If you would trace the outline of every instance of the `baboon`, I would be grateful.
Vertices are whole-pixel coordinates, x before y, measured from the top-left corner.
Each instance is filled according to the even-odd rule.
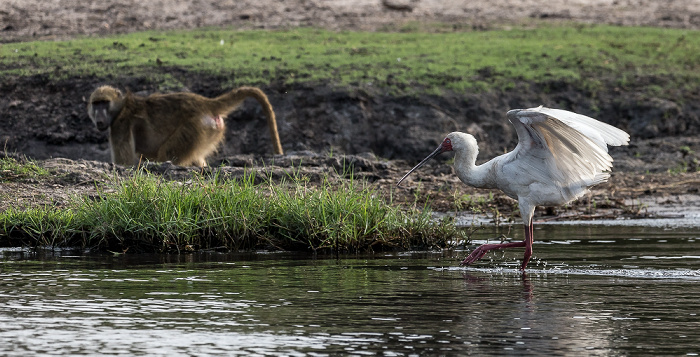
[[[109,138],[112,162],[124,165],[135,165],[142,158],[154,161],[171,161],[175,164],[184,166],[191,165],[202,167],[206,166],[206,158],[217,149],[224,136],[225,130],[224,118],[233,111],[248,97],[253,97],[260,103],[267,117],[268,125],[275,154],[283,154],[276,123],[275,115],[266,95],[257,87],[241,87],[212,99],[192,93],[153,94],[146,97],[139,96],[127,91],[125,95],[119,90],[110,86],[101,86],[90,95],[87,109],[89,116],[100,132],[109,129]]]

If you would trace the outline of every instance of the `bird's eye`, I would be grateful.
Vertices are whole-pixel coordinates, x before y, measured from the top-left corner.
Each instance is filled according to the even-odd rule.
[[[446,138],[444,141],[446,142],[444,143],[450,144],[451,143],[450,139]]]

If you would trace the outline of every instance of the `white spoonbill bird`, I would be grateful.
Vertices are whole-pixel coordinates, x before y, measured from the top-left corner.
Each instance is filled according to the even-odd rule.
[[[428,160],[446,151],[455,151],[454,165],[456,173],[462,182],[478,188],[498,188],[511,198],[517,199],[525,230],[525,241],[499,244],[484,244],[474,250],[461,264],[468,265],[482,258],[489,250],[516,247],[526,247],[521,267],[524,271],[532,254],[533,232],[533,216],[536,206],[548,206],[563,205],[584,195],[591,186],[607,181],[613,160],[608,153],[607,145],[615,146],[628,145],[629,135],[624,131],[586,116],[563,110],[540,107],[536,108],[510,110],[506,116],[514,126],[518,136],[518,143],[513,151],[499,156],[481,165],[475,165],[478,152],[477,140],[470,134],[455,132],[449,133],[438,148],[413,168],[398,182],[397,186],[409,175]]]

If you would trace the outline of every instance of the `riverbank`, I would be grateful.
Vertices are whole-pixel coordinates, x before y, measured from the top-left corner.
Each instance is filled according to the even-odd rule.
[[[15,160],[21,166],[0,171],[0,209],[68,208],[74,196],[93,198],[117,188],[115,180],[129,178],[134,172],[110,164],[106,133],[95,130],[86,115],[85,99],[98,84],[108,83],[144,94],[184,90],[212,96],[239,85],[259,85],[267,93],[276,112],[285,156],[272,157],[268,146],[259,144],[266,128],[257,104],[247,103],[229,117],[225,143],[209,163],[213,169],[235,178],[251,169],[274,182],[294,174],[316,189],[327,176],[340,186],[348,180],[346,164],[353,164],[352,179],[367,182],[385,203],[404,210],[428,208],[436,212],[465,211],[483,213],[495,222],[517,222],[516,203],[497,191],[476,190],[461,184],[454,174],[447,154],[413,174],[400,190],[395,181],[438,145],[444,134],[456,130],[470,132],[480,141],[480,163],[515,147],[515,133],[503,115],[509,109],[543,105],[576,111],[620,127],[632,135],[630,146],[610,149],[615,161],[610,182],[594,187],[592,193],[567,207],[538,209],[537,220],[571,220],[613,216],[636,217],[679,215],[699,202],[700,105],[697,21],[700,10],[691,2],[646,3],[645,11],[631,11],[629,4],[600,2],[600,6],[532,1],[526,11],[516,12],[508,2],[452,2],[414,1],[403,3],[373,1],[274,4],[263,1],[263,8],[246,3],[214,2],[218,9],[209,21],[196,20],[199,12],[146,0],[135,7],[117,0],[105,3],[106,8],[76,6],[72,3],[4,2],[0,7],[2,35],[0,74],[0,140],[4,145],[3,157]],[[184,185],[202,172],[159,162],[148,167],[157,178]],[[166,14],[148,25],[140,14],[153,13]],[[63,9],[54,16],[38,16],[57,4]],[[646,25],[658,28],[602,26],[598,24]],[[83,16],[86,9],[97,16]]]
[[[358,183],[372,191],[372,195],[391,206],[410,211],[427,209],[434,212],[466,211],[483,215],[496,224],[519,223],[517,203],[497,190],[474,189],[461,183],[454,174],[452,166],[435,160],[410,177],[400,189],[394,185],[411,167],[409,163],[399,160],[382,160],[371,154],[357,155],[340,155],[294,154],[290,155],[258,157],[251,155],[240,155],[228,157],[223,165],[202,169],[175,166],[169,163],[150,163],[145,166],[148,175],[157,180],[191,186],[193,181],[214,179],[240,180],[254,172],[258,184],[269,181],[275,186],[291,179],[310,188],[322,188],[326,185],[345,187],[349,184]],[[621,218],[672,218],[700,210],[700,181],[696,172],[641,172],[623,169],[614,171],[609,182],[593,187],[591,193],[565,207],[540,208],[536,212],[536,221],[586,220]],[[3,167],[0,185],[0,211],[43,208],[62,209],[70,207],[76,198],[89,199],[116,192],[121,182],[131,180],[134,170],[102,162],[81,160],[55,159],[39,161],[27,160],[18,155],[5,155],[2,162],[16,162],[15,167]],[[630,159],[616,153],[622,167]]]
[[[147,164],[136,170],[102,170],[84,161],[80,166],[92,166],[93,179],[72,170],[74,166],[64,160],[53,167],[31,161],[5,157],[0,163],[3,175],[3,191],[9,188],[12,192],[0,192],[4,207],[0,211],[0,246],[20,246],[89,249],[118,252],[184,252],[220,250],[227,251],[275,250],[350,253],[396,249],[434,249],[463,244],[469,238],[454,226],[451,220],[433,220],[428,209],[402,209],[388,204],[384,197],[364,180],[355,179],[351,168],[345,164],[332,176],[322,170],[310,178],[306,170],[282,170],[274,165],[263,168],[231,168],[200,171],[189,171],[167,164]],[[35,199],[50,200],[52,204],[43,204],[32,199],[12,199],[22,194],[21,188],[35,183],[33,193],[41,183],[50,184],[55,188],[74,180],[73,188],[88,184],[91,188],[63,198],[60,202],[46,191]],[[72,190],[58,190],[63,195]]]

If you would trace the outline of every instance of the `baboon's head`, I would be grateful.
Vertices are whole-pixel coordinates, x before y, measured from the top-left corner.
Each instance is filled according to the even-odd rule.
[[[108,129],[113,121],[122,109],[123,103],[123,96],[122,92],[115,88],[110,86],[101,86],[92,93],[88,102],[88,114],[98,130],[103,131]]]

